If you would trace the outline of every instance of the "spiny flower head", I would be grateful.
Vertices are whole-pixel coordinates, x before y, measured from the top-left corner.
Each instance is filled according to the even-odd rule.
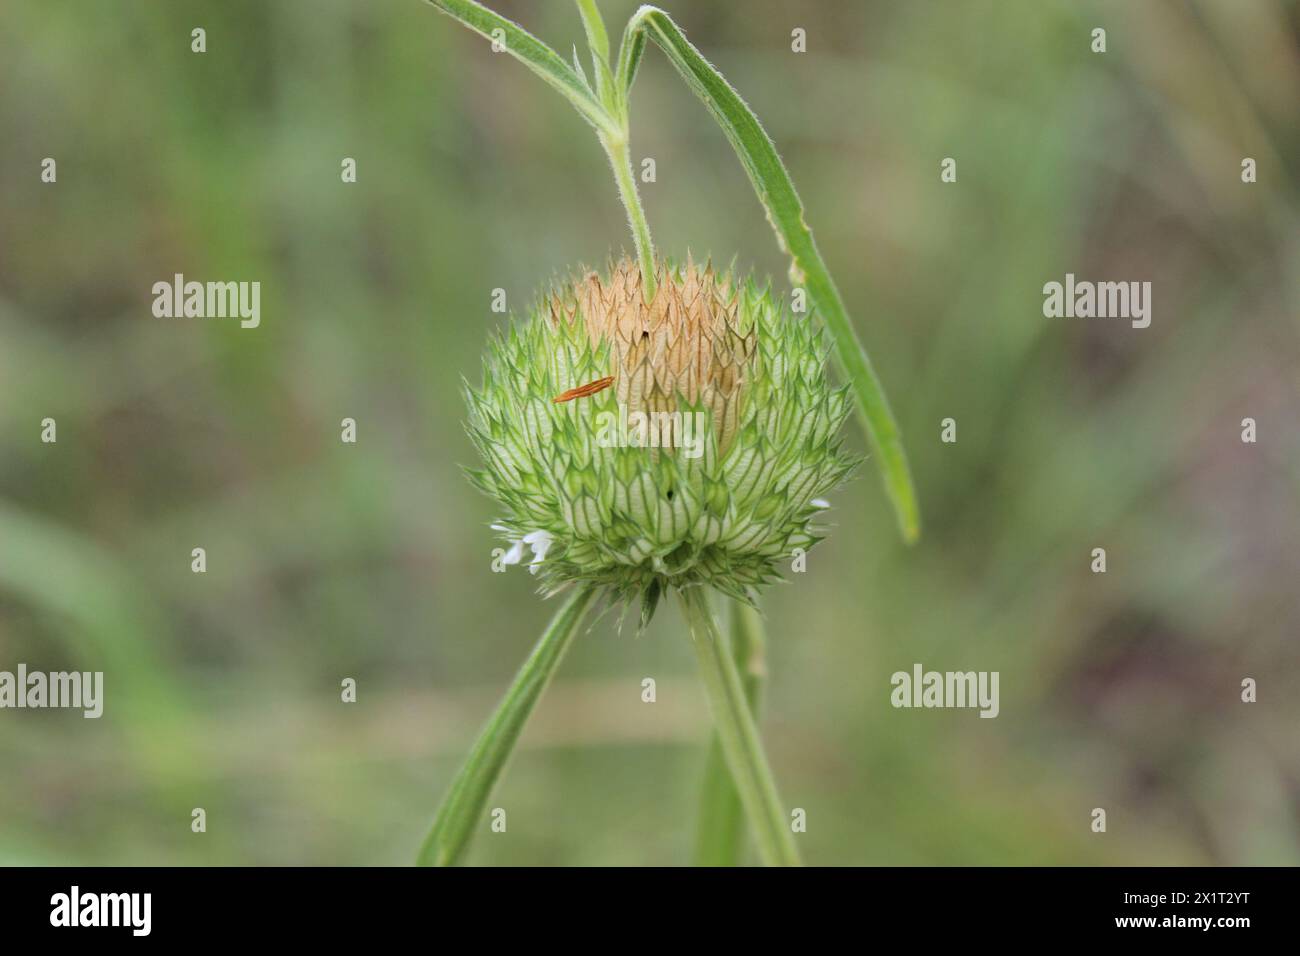
[[[591,271],[554,286],[523,321],[515,321],[489,344],[481,389],[467,388],[469,433],[485,463],[470,479],[505,509],[495,527],[510,543],[506,563],[519,563],[526,543],[533,551],[532,569],[548,594],[572,583],[606,586],[620,599],[642,598],[645,622],[668,587],[709,586],[750,602],[757,588],[779,578],[777,563],[821,539],[817,519],[826,495],[846,478],[856,462],[842,451],[838,430],[851,407],[848,391],[827,385],[822,339],[806,316],[792,315],[773,299],[771,289],[696,265],[658,264],[655,296],[646,302],[639,267],[625,259],[601,276]]]

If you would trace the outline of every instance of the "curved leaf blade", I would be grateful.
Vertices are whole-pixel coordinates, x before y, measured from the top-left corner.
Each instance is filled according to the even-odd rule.
[[[593,58],[608,62],[609,49],[607,33],[601,16],[594,0],[575,0],[587,35],[588,42]]]
[[[519,60],[546,82],[565,96],[584,118],[600,132],[617,135],[621,129],[590,88],[559,54],[519,25],[503,17],[474,0],[426,0],[435,7],[487,39],[492,40],[494,31],[500,30],[506,51]]]
[[[801,201],[774,144],[750,108],[717,69],[711,65],[662,9],[643,5],[628,23],[619,57],[618,79],[625,91],[632,84],[641,53],[637,37],[646,35],[653,39],[717,121],[736,152],[776,232],[779,244],[791,259],[790,277],[792,284],[804,286],[831,333],[838,365],[853,389],[859,414],[876,458],[904,540],[913,543],[920,534],[919,506],[899,430],[876,372],[849,319],[846,308],[815,243]]]

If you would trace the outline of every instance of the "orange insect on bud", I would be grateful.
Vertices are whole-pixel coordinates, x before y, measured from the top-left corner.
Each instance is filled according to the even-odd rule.
[[[568,390],[553,398],[552,402],[556,404],[566,402],[595,394],[611,386],[615,380],[615,376],[608,376]]]

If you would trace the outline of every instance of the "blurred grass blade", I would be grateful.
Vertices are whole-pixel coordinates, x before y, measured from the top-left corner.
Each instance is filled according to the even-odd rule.
[[[715,732],[712,738],[706,763],[695,851],[696,866],[727,867],[740,865],[743,847],[744,813],[740,797],[727,767],[720,740]],[[758,611],[738,601],[731,601],[730,605],[729,650],[739,672],[743,691],[751,714],[757,720],[765,674],[765,642],[763,621]]]
[[[574,593],[559,610],[518,673],[502,701],[477,740],[466,762],[453,781],[419,854],[418,864],[424,866],[451,866],[461,861],[477,828],[482,825],[484,810],[527,721],[596,597],[596,590],[586,589]]]
[[[117,696],[112,697],[111,718],[119,722],[144,764],[138,770],[167,785],[190,781],[201,773],[201,763],[188,758],[193,751],[194,712],[173,672],[168,670],[158,648],[168,630],[155,595],[141,584],[125,559],[84,534],[22,510],[0,498],[0,608],[19,600],[51,618],[52,632],[67,642],[61,650],[78,663],[78,670],[102,671]]]
[[[427,0],[437,8],[491,41],[495,30],[502,31],[506,51],[521,61],[545,81],[564,95],[597,130],[616,135],[620,128],[584,80],[551,48],[517,24],[503,17],[473,0]]]
[[[852,386],[860,415],[905,540],[912,543],[920,534],[919,508],[900,434],[882,386],[848,316],[847,312],[806,222],[802,203],[771,139],[747,105],[725,79],[688,40],[665,12],[652,6],[642,6],[628,23],[619,56],[618,79],[625,97],[635,75],[643,33],[653,39],[718,122],[736,152],[766,210],[783,250],[791,257],[790,282],[805,289],[831,332],[840,369]]]

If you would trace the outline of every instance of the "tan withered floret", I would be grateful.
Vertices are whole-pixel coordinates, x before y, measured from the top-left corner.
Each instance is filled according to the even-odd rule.
[[[573,283],[571,297],[552,296],[549,310],[552,323],[582,321],[594,349],[608,341],[616,395],[629,413],[647,412],[660,448],[674,448],[671,413],[681,410],[678,400],[710,411],[720,453],[725,453],[736,434],[745,384],[757,359],[754,330],[740,327],[736,291],[725,281],[719,281],[710,265],[700,268],[691,260],[679,271],[658,265],[656,292],[651,302],[644,301],[641,270],[626,257],[611,269],[607,283],[594,270]]]

